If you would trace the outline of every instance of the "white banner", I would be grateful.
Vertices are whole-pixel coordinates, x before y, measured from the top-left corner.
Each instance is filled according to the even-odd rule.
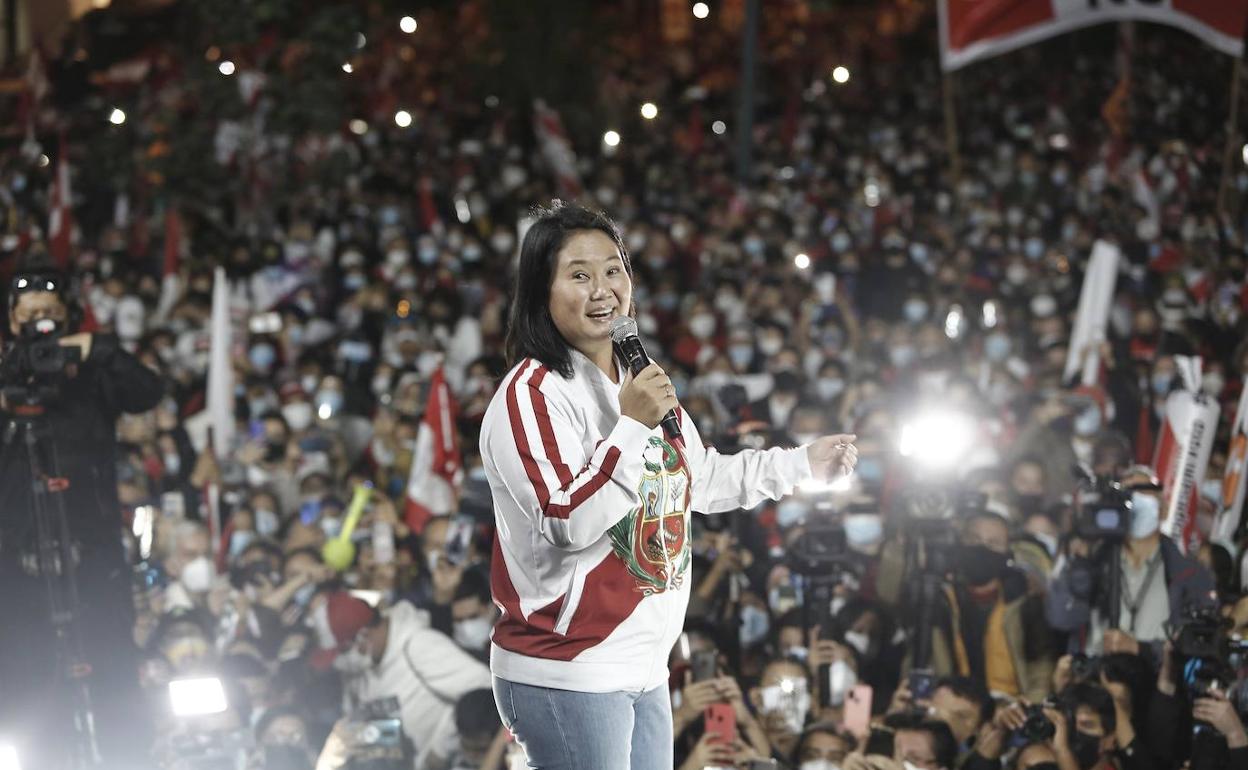
[[[1211,540],[1228,548],[1232,554],[1236,554],[1235,537],[1241,519],[1248,473],[1248,377],[1246,377],[1231,432],[1229,450],[1223,477],[1222,492],[1218,513],[1211,534]]]
[[[1080,299],[1068,348],[1067,359],[1062,380],[1067,383],[1075,373],[1082,370],[1081,385],[1098,385],[1101,364],[1099,346],[1106,338],[1106,331],[1115,289],[1121,252],[1117,246],[1099,239],[1093,246],[1087,270],[1084,276]]]
[[[1193,553],[1209,534],[1198,526],[1199,487],[1204,478],[1215,438],[1220,409],[1216,401],[1198,390],[1200,379],[1200,358],[1176,357],[1183,388],[1170,394],[1166,401],[1164,418],[1154,460],[1154,464],[1163,487],[1162,534],[1172,538],[1185,553]]]

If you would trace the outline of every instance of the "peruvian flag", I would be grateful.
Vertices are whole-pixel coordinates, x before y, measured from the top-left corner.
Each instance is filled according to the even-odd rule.
[[[184,242],[182,221],[179,212],[175,206],[171,205],[166,209],[165,218],[164,251],[163,259],[161,292],[158,304],[157,318],[166,319],[180,297],[181,287],[179,271]]]
[[[1175,541],[1185,553],[1194,553],[1209,536],[1209,523],[1197,521],[1200,485],[1204,479],[1215,438],[1220,411],[1217,401],[1198,390],[1201,377],[1199,358],[1179,356],[1175,358],[1183,388],[1172,392],[1166,400],[1164,416],[1154,458],[1154,466],[1163,488],[1161,532]]]
[[[56,171],[51,190],[49,205],[48,249],[49,253],[58,269],[67,270],[69,262],[71,249],[71,235],[73,227],[71,185],[65,140],[62,134],[58,155]]]
[[[1228,455],[1223,476],[1222,497],[1219,503],[1219,509],[1211,535],[1211,541],[1223,544],[1234,554],[1236,539],[1240,524],[1245,495],[1245,483],[1248,476],[1248,378],[1245,379],[1232,430]],[[1248,581],[1248,574],[1242,577]]]
[[[405,521],[414,532],[420,533],[430,518],[457,512],[463,478],[462,461],[456,426],[458,407],[446,382],[442,366],[438,366],[431,376],[427,406],[419,428],[410,472],[405,510]]]

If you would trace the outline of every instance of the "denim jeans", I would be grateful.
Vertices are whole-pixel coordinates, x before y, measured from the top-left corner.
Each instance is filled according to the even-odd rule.
[[[673,765],[672,713],[669,693],[664,685],[643,693],[624,692],[590,693],[553,689],[515,683],[494,676],[493,691],[502,721],[526,752],[529,768],[540,770],[671,770]]]

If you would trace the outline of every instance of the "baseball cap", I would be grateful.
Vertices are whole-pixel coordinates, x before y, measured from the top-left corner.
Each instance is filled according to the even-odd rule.
[[[317,638],[318,649],[311,654],[309,661],[313,668],[320,670],[328,669],[340,653],[350,648],[361,630],[373,624],[378,614],[369,604],[345,591],[336,591],[326,595],[326,601],[320,603],[311,616],[311,623]]]

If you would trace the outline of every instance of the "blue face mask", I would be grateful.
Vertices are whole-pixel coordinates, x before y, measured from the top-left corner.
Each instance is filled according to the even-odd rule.
[[[777,523],[782,528],[787,528],[802,523],[806,518],[808,510],[806,503],[799,499],[789,497],[779,502],[777,506]]]
[[[1004,334],[992,334],[985,339],[984,346],[985,355],[990,361],[999,362],[1005,360],[1008,356],[1011,350],[1011,343],[1009,337]]]
[[[744,369],[749,364],[753,357],[753,347],[750,345],[733,345],[728,348],[728,355],[734,366],[740,369]]]
[[[1132,494],[1132,518],[1130,532],[1132,538],[1141,539],[1150,535],[1158,530],[1160,521],[1160,499],[1154,495],[1136,492]]]
[[[1159,372],[1153,374],[1151,380],[1151,384],[1154,394],[1159,396],[1168,394],[1173,380],[1173,374]]]
[[[258,370],[265,372],[269,371],[275,362],[276,358],[276,352],[272,345],[264,344],[252,346],[249,352],[249,358],[252,366]]]
[[[741,608],[741,625],[739,633],[740,642],[743,647],[750,647],[762,641],[767,637],[770,626],[770,620],[767,612],[753,605],[746,605]]]
[[[844,520],[844,528],[847,544],[852,547],[862,548],[878,544],[882,538],[882,520],[878,514],[848,514]]]
[[[883,465],[880,459],[876,457],[861,457],[855,467],[855,472],[861,479],[864,483],[875,485],[882,483],[883,475]]]

